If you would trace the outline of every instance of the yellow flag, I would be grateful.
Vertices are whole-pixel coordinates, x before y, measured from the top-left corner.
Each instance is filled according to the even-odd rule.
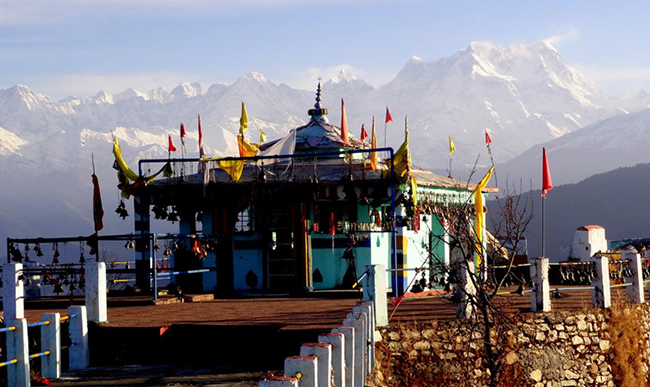
[[[373,116],[372,126],[371,143],[371,149],[376,149],[377,147],[377,143],[375,127],[375,117]],[[370,165],[372,170],[376,170],[377,166],[377,152],[371,152],[370,159]]]
[[[260,129],[259,136],[259,145],[260,145],[264,144],[267,140],[265,133]]]
[[[482,260],[484,250],[483,247],[483,231],[485,222],[485,218],[482,191],[486,186],[493,172],[494,166],[492,166],[483,178],[478,184],[473,194],[475,203],[475,232],[477,243],[477,267],[480,267]]]
[[[405,139],[403,143],[398,150],[394,153],[394,167],[395,173],[398,177],[402,177],[410,170],[411,166],[411,157],[409,147],[409,136],[407,120],[405,116]]]
[[[240,122],[240,134],[243,136],[248,127],[248,119],[246,109],[243,101],[242,103],[241,115]]]
[[[449,138],[449,154],[450,158],[451,156],[456,150],[452,139],[450,135]]]
[[[238,181],[242,175],[243,169],[245,162],[242,160],[216,160],[216,162],[220,168],[227,172],[233,181]]]
[[[240,157],[251,157],[256,155],[259,149],[259,145],[250,142],[243,138],[243,135],[238,135],[238,146],[240,154]]]
[[[120,168],[124,174],[129,180],[136,181],[139,176],[132,170],[131,170],[122,157],[121,148],[118,142],[116,136],[113,139],[113,152],[117,163]]]

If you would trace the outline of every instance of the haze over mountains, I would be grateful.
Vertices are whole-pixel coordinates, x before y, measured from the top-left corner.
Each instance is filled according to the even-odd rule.
[[[357,137],[363,123],[369,131],[373,114],[376,118],[379,147],[384,145],[384,113],[388,105],[394,120],[386,125],[387,145],[396,149],[404,139],[404,117],[408,116],[411,148],[414,166],[445,171],[448,165],[448,135],[452,136],[457,150],[453,157],[452,171],[455,177],[464,175],[478,157],[479,168],[490,164],[483,133],[488,127],[500,185],[507,175],[510,181],[531,180],[534,188],[539,185],[541,144],[547,147],[555,185],[576,182],[593,174],[647,161],[642,150],[650,122],[650,95],[640,89],[618,97],[608,97],[592,82],[564,62],[556,50],[546,42],[540,41],[528,45],[518,44],[502,47],[478,41],[448,57],[426,63],[414,56],[390,83],[376,87],[345,72],[323,83],[323,106],[329,109],[330,123],[340,125],[340,100],[344,97],[349,128]],[[201,115],[206,155],[237,155],[236,139],[241,102],[245,102],[250,122],[247,137],[255,142],[261,128],[272,141],[308,120],[307,110],[314,106],[315,90],[299,90],[267,80],[260,74],[251,72],[231,84],[214,84],[205,89],[196,83],[183,83],[170,92],[160,88],[143,93],[132,89],[113,95],[101,91],[91,97],[72,97],[57,102],[21,84],[0,92],[0,235],[15,237],[85,235],[92,233],[91,188],[91,154],[100,180],[104,202],[106,233],[123,233],[132,231],[132,218],[123,221],[112,212],[119,200],[111,150],[112,135],[119,139],[126,162],[136,169],[138,159],[167,157],[167,137],[170,133],[179,146],[179,125],[182,120],[187,131],[187,157],[197,157],[197,115]]]

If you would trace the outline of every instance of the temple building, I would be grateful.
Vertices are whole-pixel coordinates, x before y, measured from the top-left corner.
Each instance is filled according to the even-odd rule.
[[[140,171],[161,169],[162,173],[154,177],[135,176],[123,162],[117,143],[116,159],[125,175],[121,186],[134,200],[136,234],[153,234],[151,217],[178,222],[178,233],[163,241],[174,270],[207,271],[176,276],[174,281],[187,292],[214,292],[226,294],[235,292],[278,293],[326,289],[351,288],[362,274],[366,265],[383,264],[388,269],[435,267],[434,260],[448,263],[453,257],[453,247],[449,242],[457,206],[475,206],[477,185],[472,184],[411,167],[406,126],[404,143],[396,152],[391,148],[378,148],[370,135],[364,142],[348,133],[345,122],[339,128],[328,121],[327,109],[321,106],[321,92],[319,84],[314,107],[308,111],[309,123],[291,130],[285,137],[263,144],[250,144],[240,135],[240,157],[226,158],[140,160]],[[423,277],[431,287],[440,282],[434,271],[389,271],[387,275],[388,285],[395,294],[401,294]],[[141,248],[135,255],[140,267],[152,265],[154,249]],[[494,190],[483,185],[477,191],[481,202]],[[475,224],[474,219],[462,219],[468,224]],[[484,230],[483,222],[478,222],[482,234]]]

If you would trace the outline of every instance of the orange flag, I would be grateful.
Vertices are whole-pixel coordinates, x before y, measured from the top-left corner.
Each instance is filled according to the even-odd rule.
[[[345,100],[341,99],[342,118],[341,119],[341,138],[343,142],[348,143],[349,143],[349,139],[347,123],[344,101]]]
[[[371,149],[376,149],[377,147],[377,143],[375,127],[375,117],[373,116],[372,124],[371,139]],[[371,152],[370,159],[370,165],[372,170],[375,170],[377,167],[377,153],[375,152]]]

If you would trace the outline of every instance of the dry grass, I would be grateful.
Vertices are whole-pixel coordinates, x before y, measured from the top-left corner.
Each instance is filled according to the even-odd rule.
[[[646,340],[644,334],[642,310],[623,304],[612,308],[607,330],[610,336],[610,363],[614,377],[617,386],[624,387],[635,387],[647,385],[643,369],[643,354],[646,348]]]

